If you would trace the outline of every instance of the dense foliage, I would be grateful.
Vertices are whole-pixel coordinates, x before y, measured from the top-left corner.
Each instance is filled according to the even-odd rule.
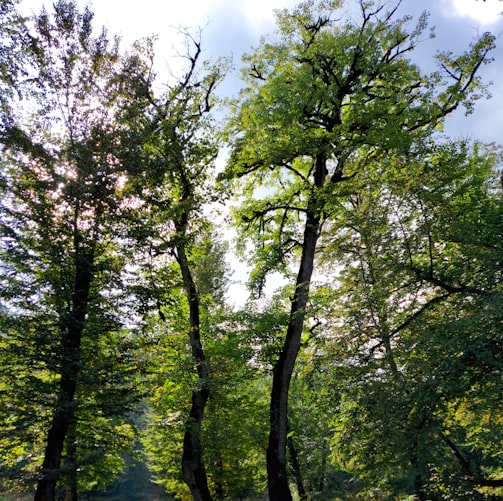
[[[294,9],[277,12],[278,31],[244,57],[242,92],[229,104],[225,131],[218,123],[216,89],[230,67],[228,61],[203,62],[201,41],[185,33],[185,67],[162,83],[156,76],[155,39],[146,39],[122,50],[118,39],[93,28],[93,13],[70,0],[58,0],[51,10],[24,19],[13,0],[0,0],[0,271],[0,493],[33,493],[37,501],[92,499],[150,499],[164,495],[182,499],[358,499],[487,500],[503,496],[503,416],[501,380],[503,365],[503,202],[500,147],[442,136],[443,119],[460,106],[469,114],[486,90],[478,75],[494,46],[494,36],[485,33],[462,55],[437,53],[438,70],[425,75],[409,58],[428,32],[426,15],[410,28],[411,18],[396,16],[400,3],[354,2],[360,14],[345,18],[340,1],[308,0]],[[239,308],[229,296],[231,247],[223,235],[230,229],[238,234],[236,251],[250,267],[250,298]],[[216,161],[225,139],[231,153],[223,170]],[[270,277],[281,275],[283,284],[270,294]]]

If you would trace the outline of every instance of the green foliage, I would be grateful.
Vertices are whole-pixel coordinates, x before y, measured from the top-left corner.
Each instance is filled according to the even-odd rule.
[[[337,263],[345,265],[340,272],[341,285],[333,314],[336,354],[341,364],[338,380],[346,382],[338,388],[343,397],[333,424],[337,430],[333,442],[337,464],[343,464],[374,488],[379,485],[384,492],[407,493],[429,492],[432,496],[444,491],[459,499],[475,499],[487,478],[498,478],[501,465],[493,449],[501,439],[501,396],[495,385],[501,374],[501,271],[498,257],[501,253],[501,200],[495,182],[499,152],[492,147],[462,143],[445,143],[431,148],[423,161],[407,163],[408,169],[392,171],[390,176],[368,181],[345,208],[347,227],[340,235],[327,231],[326,239],[334,238],[327,246]],[[464,404],[469,400],[477,403],[477,419]],[[485,429],[484,440],[476,440],[481,428]]]
[[[314,498],[330,494],[346,494],[351,492],[350,479],[354,481],[343,469],[339,471],[330,461],[331,452],[330,443],[333,432],[330,426],[330,416],[338,404],[338,396],[334,391],[334,386],[329,382],[332,375],[326,368],[322,367],[321,357],[317,357],[310,353],[304,353],[300,356],[298,372],[292,384],[290,400],[289,428],[290,432],[289,440],[292,440],[297,453],[303,485],[310,498]]]
[[[265,468],[271,388],[291,324],[302,318],[291,381],[288,418],[289,478],[312,499],[363,497],[474,500],[501,497],[503,420],[501,314],[503,308],[501,152],[497,146],[443,139],[439,134],[444,117],[462,105],[470,114],[476,101],[488,94],[477,73],[488,61],[495,39],[486,33],[459,57],[446,50],[437,56],[438,70],[426,75],[407,58],[429,33],[424,15],[411,27],[411,17],[395,18],[397,3],[358,2],[360,17],[341,19],[342,1],[314,0],[277,12],[278,31],[244,58],[244,87],[233,108],[227,131],[232,153],[218,187],[213,176],[221,135],[212,112],[219,103],[213,91],[226,72],[228,62],[201,63],[201,42],[189,37],[188,67],[159,91],[154,70],[154,38],[139,42],[124,54],[106,32],[93,33],[91,11],[63,0],[29,20],[18,15],[15,0],[0,0],[0,287],[0,488],[30,489],[39,480],[48,430],[60,414],[69,420],[58,476],[61,497],[76,484],[80,492],[101,492],[138,458],[146,463],[161,486],[181,500],[192,498],[180,465],[187,434],[200,440],[210,491],[217,500],[263,497],[267,480]],[[216,202],[226,201],[229,187],[241,201],[233,213],[241,255],[252,265],[250,284],[254,299],[240,312],[225,308],[228,247],[218,237]],[[289,282],[273,297],[260,302],[267,277],[277,271]],[[198,421],[190,417],[199,393],[209,394]],[[314,280],[294,282],[296,265],[300,274],[314,268]],[[296,309],[302,289],[307,306]],[[137,451],[139,424],[144,451]],[[121,490],[107,495],[124,498]],[[74,381],[74,394],[65,390]]]
[[[19,14],[16,9],[17,0],[1,0],[0,5],[0,134],[3,135],[4,129],[10,121],[11,105],[11,99],[19,92],[18,83],[18,79],[22,78],[25,74],[23,66],[29,47],[25,36],[26,30],[23,19]]]
[[[333,272],[333,281],[319,327],[337,331],[342,363],[340,398],[354,414],[340,420],[349,437],[347,442],[352,472],[371,476],[375,486],[383,485],[384,491],[411,492],[424,499],[429,450],[433,450],[436,400],[433,381],[421,372],[414,374],[416,337],[399,336],[426,314],[436,314],[440,303],[448,305],[458,292],[465,302],[476,289],[487,295],[496,282],[493,275],[486,287],[479,282],[460,243],[451,241],[461,207],[453,207],[451,201],[464,199],[461,192],[470,185],[470,167],[487,165],[482,155],[470,155],[465,144],[433,146],[444,117],[462,105],[470,112],[474,102],[486,93],[477,73],[494,47],[494,37],[485,33],[464,55],[439,54],[439,70],[426,75],[408,59],[425,35],[428,20],[424,14],[411,29],[409,16],[396,19],[397,3],[359,2],[360,19],[340,20],[338,2],[304,2],[291,11],[279,11],[276,37],[263,39],[253,53],[244,57],[243,79],[245,86],[235,104],[228,128],[232,146],[228,168],[222,177],[232,180],[241,202],[234,214],[243,253],[248,255],[253,268],[250,285],[260,295],[266,275],[277,270],[291,278],[291,263],[298,264],[297,282],[291,298],[291,315],[282,350],[276,366],[271,409],[271,466],[269,487],[282,485],[273,496],[290,499],[282,470],[285,428],[286,402],[280,400],[289,390],[290,376],[302,343],[302,329],[312,273],[317,265]],[[354,452],[352,426],[361,431],[361,469]],[[412,361],[395,357],[399,338]],[[402,375],[402,364],[413,372]],[[396,409],[394,416],[388,416],[388,409]],[[399,429],[404,439],[395,440]]]
[[[6,479],[13,478],[30,486],[39,475],[48,430],[62,413],[70,423],[61,465],[57,474],[71,484],[74,473],[80,468],[80,489],[106,482],[119,473],[122,466],[120,455],[131,447],[134,433],[128,415],[138,398],[136,389],[138,362],[135,343],[123,327],[128,322],[125,301],[127,293],[122,274],[128,258],[116,240],[122,195],[121,181],[126,169],[116,161],[118,123],[114,119],[122,98],[113,83],[120,61],[116,42],[110,42],[105,31],[93,36],[90,10],[79,13],[75,3],[60,1],[55,4],[53,15],[43,11],[20,30],[30,42],[16,84],[15,105],[2,138],[4,150],[1,166],[1,212],[0,217],[2,278],[1,311],[2,346],[9,355],[2,362],[2,399],[9,411],[2,415],[2,466]]]
[[[190,492],[183,480],[180,464],[182,453],[183,436],[191,402],[187,398],[196,382],[192,369],[192,364],[186,345],[185,332],[179,333],[170,333],[169,338],[162,341],[157,347],[156,352],[162,359],[162,370],[157,384],[153,389],[153,394],[149,404],[150,409],[147,424],[143,438],[146,456],[151,469],[154,473],[156,481],[166,489],[171,494],[184,499],[190,498]]]
[[[250,285],[260,293],[266,274],[272,271],[288,272],[289,258],[298,251],[302,242],[303,224],[309,201],[315,197],[323,218],[337,218],[338,203],[348,194],[335,188],[340,182],[375,168],[373,160],[389,151],[414,152],[418,140],[433,133],[445,116],[462,102],[469,106],[478,98],[476,91],[485,89],[475,76],[476,68],[488,61],[487,54],[493,47],[493,38],[485,34],[469,52],[459,58],[445,54],[440,59],[444,71],[425,75],[406,58],[423,38],[427,19],[422,16],[414,29],[408,30],[409,17],[392,21],[392,12],[385,12],[384,7],[361,4],[361,23],[335,21],[337,4],[306,2],[291,12],[285,10],[278,13],[279,39],[271,41],[264,39],[254,53],[245,57],[244,86],[229,125],[233,148],[225,177],[237,177],[236,189],[245,197],[234,218],[241,230],[242,251],[249,253],[246,242],[252,243],[254,269]],[[314,187],[315,158],[324,155],[328,163],[324,180]]]
[[[277,313],[273,306],[269,312],[250,311],[234,313],[220,309],[205,314],[202,326],[203,338],[211,376],[208,382],[212,394],[205,410],[202,432],[205,465],[211,490],[217,499],[222,499],[257,496],[265,487],[264,453],[267,441],[267,430],[268,394],[270,390],[270,365],[277,352],[275,340],[270,337],[275,330],[278,336],[284,327],[285,314]],[[148,459],[156,475],[156,480],[174,495],[189,499],[189,494],[180,474],[181,441],[189,405],[187,395],[197,382],[190,370],[192,362],[187,350],[184,331],[176,333],[166,326],[168,333],[159,338],[155,351],[159,359],[160,372],[150,405],[150,423],[145,432],[144,442]]]

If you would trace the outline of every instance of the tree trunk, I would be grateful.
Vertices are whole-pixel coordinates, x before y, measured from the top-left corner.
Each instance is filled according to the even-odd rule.
[[[189,417],[185,425],[185,430],[183,442],[182,467],[183,478],[190,490],[194,501],[211,501],[211,495],[209,491],[206,474],[202,457],[202,449],[200,437],[201,424],[206,403],[210,392],[206,389],[195,389],[192,393],[192,403]]]
[[[80,254],[77,246],[75,262],[75,279],[71,313],[68,319],[62,323],[62,350],[61,375],[58,400],[47,436],[47,442],[42,465],[42,476],[37,485],[34,501],[55,501],[56,493],[56,484],[61,474],[61,459],[65,441],[69,428],[74,421],[75,411],[75,393],[80,367],[80,353],[82,333],[84,328],[89,298],[89,292],[92,279],[92,265],[94,257],[94,252]]]
[[[207,383],[209,375],[200,336],[200,309],[198,292],[193,279],[183,243],[176,247],[177,260],[180,268],[185,289],[189,304],[190,326],[189,336],[193,360],[197,369],[198,383],[192,393],[192,401],[189,416],[186,423],[183,443],[182,466],[183,478],[190,490],[194,501],[211,501],[211,496],[208,486],[207,478],[202,457],[202,448],[200,434],[204,411],[210,394]],[[178,229],[183,236],[185,226],[183,223]]]
[[[63,400],[62,396],[58,405],[59,409],[56,410],[47,437],[47,445],[45,451],[42,467],[42,477],[38,482],[34,501],[55,501],[56,491],[56,484],[60,474],[60,465],[63,446],[68,427],[68,412],[61,409]],[[73,401],[73,396],[67,395],[65,399],[68,403]]]
[[[291,310],[283,348],[273,370],[273,379],[270,406],[270,431],[267,452],[267,467],[269,498],[272,501],[292,501],[288,482],[286,464],[287,423],[288,411],[288,398],[291,379],[296,359],[299,352],[305,316],[305,309],[308,301],[310,284],[314,266],[314,259],[321,221],[321,216],[315,194],[308,203],[306,214],[306,218],[300,265],[297,277],[295,293],[292,299]],[[316,188],[322,187],[326,176],[326,159],[323,155],[316,159],[315,174],[315,184]]]

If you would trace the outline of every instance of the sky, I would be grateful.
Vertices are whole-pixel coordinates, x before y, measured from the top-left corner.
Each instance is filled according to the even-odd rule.
[[[157,48],[158,63],[176,67],[176,52],[183,51],[176,33],[178,28],[184,28],[195,34],[202,28],[201,40],[205,58],[232,57],[236,69],[222,86],[221,93],[231,95],[239,89],[238,71],[242,55],[249,52],[258,44],[260,37],[274,32],[274,9],[294,7],[298,0],[96,0],[92,1],[78,0],[82,6],[89,4],[95,15],[95,25],[105,25],[111,35],[120,33],[125,47],[140,38],[154,34],[158,36]],[[481,76],[486,83],[492,82],[490,89],[493,99],[478,101],[473,114],[466,117],[463,110],[456,111],[446,122],[445,132],[450,135],[503,144],[503,14],[503,2],[495,0],[403,0],[400,9],[402,15],[409,14],[416,17],[425,10],[430,12],[430,26],[435,26],[436,38],[424,42],[417,51],[415,62],[422,67],[432,69],[432,57],[437,51],[451,50],[455,53],[462,53],[479,36],[486,31],[492,31],[496,36],[497,49],[493,52],[494,62],[482,68]],[[43,5],[50,9],[54,0],[21,0],[21,6],[27,12],[38,12]],[[235,283],[230,292],[230,298],[242,298],[235,303],[242,303],[246,295],[243,286]],[[239,282],[246,280],[246,271],[244,267],[234,266],[237,270],[233,278]]]

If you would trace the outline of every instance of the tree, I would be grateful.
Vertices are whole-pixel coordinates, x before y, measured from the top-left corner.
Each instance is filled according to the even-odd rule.
[[[265,483],[265,449],[267,441],[267,394],[270,388],[270,376],[268,364],[263,364],[262,348],[267,344],[262,336],[269,336],[283,324],[284,315],[254,311],[251,307],[246,312],[232,312],[220,306],[216,310],[202,316],[202,325],[205,335],[205,353],[210,364],[211,375],[210,384],[211,396],[206,407],[201,429],[201,442],[203,446],[203,456],[210,492],[215,499],[255,498],[262,495]],[[179,330],[185,313],[175,314],[173,305],[165,309],[166,321],[161,331],[169,332],[168,336],[160,337],[157,353],[160,367],[159,382],[151,404],[151,422],[145,433],[145,441],[149,463],[155,472],[157,481],[176,497],[182,499],[193,499],[180,472],[179,464],[186,418],[190,410],[187,394],[197,381],[190,370],[192,363],[186,345],[186,333]],[[268,330],[263,329],[264,324],[268,326]]]
[[[231,122],[232,150],[226,176],[240,179],[240,191],[246,198],[239,211],[241,234],[255,243],[256,285],[260,291],[264,275],[273,270],[284,270],[291,255],[297,256],[298,266],[285,341],[275,365],[270,410],[270,431],[267,459],[269,494],[271,499],[291,500],[286,468],[287,413],[290,382],[299,350],[320,232],[326,223],[338,219],[338,205],[346,198],[345,188],[349,178],[362,178],[392,151],[414,151],[418,141],[431,135],[445,116],[464,103],[469,112],[481,84],[476,75],[493,46],[493,37],[487,34],[474,44],[468,52],[456,58],[447,52],[438,56],[440,71],[425,76],[405,58],[420,43],[426,24],[426,16],[421,17],[416,28],[406,31],[407,18],[394,20],[400,1],[389,9],[384,5],[359,2],[361,17],[358,25],[350,21],[343,23],[334,20],[339,2],[303,2],[291,12],[282,11],[277,14],[279,40],[270,42],[264,40],[251,56],[246,57],[247,68],[243,71],[245,86]]]
[[[501,272],[497,257],[501,252],[500,198],[496,191],[496,168],[499,152],[492,147],[446,142],[432,145],[417,159],[386,160],[389,169],[386,174],[368,178],[364,189],[356,190],[345,208],[346,230],[335,232],[325,254],[340,265],[338,297],[332,292],[334,311],[325,317],[325,329],[332,331],[334,356],[341,363],[338,390],[342,396],[334,424],[338,431],[334,437],[338,460],[367,482],[373,491],[377,486],[396,495],[414,494],[420,499],[442,499],[442,491],[457,499],[478,499],[480,486],[498,487],[497,470],[502,466],[490,451],[501,438],[501,408],[494,384],[501,370],[500,339],[497,326],[501,319],[498,305],[501,301]],[[474,439],[478,434],[471,419],[484,423],[486,445]],[[465,406],[466,398],[478,404],[469,411]],[[407,162],[407,171],[391,166]]]
[[[8,67],[19,77],[10,98],[19,97],[14,106],[5,108],[10,113],[2,137],[4,152],[1,175],[2,202],[1,206],[2,328],[6,335],[2,341],[15,353],[1,390],[16,392],[20,390],[21,405],[18,409],[10,407],[6,417],[8,440],[21,431],[21,441],[35,437],[31,453],[38,455],[39,437],[46,437],[35,500],[55,500],[57,483],[68,486],[68,499],[77,499],[77,470],[86,447],[91,446],[96,465],[110,453],[105,441],[113,426],[118,441],[109,444],[115,455],[131,441],[131,428],[126,416],[136,398],[133,389],[134,361],[120,315],[125,312],[122,275],[127,259],[117,243],[117,227],[120,220],[121,182],[126,168],[116,160],[118,129],[114,116],[123,104],[124,93],[115,85],[116,74],[121,72],[118,41],[110,41],[105,31],[94,37],[92,30],[92,13],[87,9],[81,14],[73,1],[57,1],[52,16],[44,10],[20,29],[29,50],[21,66]],[[94,421],[101,430],[89,445],[89,421]],[[40,457],[30,457],[27,448],[19,445],[20,457],[31,464]],[[119,387],[132,393],[119,399]],[[26,434],[20,429],[28,423]],[[109,467],[116,472],[116,464]]]
[[[129,235],[144,255],[143,271],[151,280],[150,299],[155,305],[160,317],[165,319],[164,306],[171,302],[171,291],[181,288],[183,296],[174,293],[184,304],[186,318],[180,315],[177,330],[183,325],[189,340],[192,364],[197,377],[191,386],[191,405],[184,423],[182,462],[183,477],[195,500],[211,500],[203,457],[203,446],[201,442],[201,429],[204,413],[210,394],[210,382],[209,365],[203,349],[201,326],[203,302],[196,275],[198,246],[208,238],[212,228],[203,212],[209,204],[217,198],[211,185],[212,170],[218,150],[217,137],[210,113],[215,103],[215,88],[225,73],[225,64],[221,61],[200,66],[201,43],[187,35],[187,39],[194,52],[188,48],[186,73],[180,78],[168,83],[163,94],[156,97],[151,76],[145,72],[140,104],[127,109],[124,116],[128,131],[124,138],[122,157],[124,162],[137,166],[136,176],[131,176],[126,187],[131,200],[130,221],[131,229]],[[130,59],[129,68],[135,73],[140,52]],[[144,51],[148,58],[153,55],[147,46]],[[214,276],[215,285],[219,276]]]

